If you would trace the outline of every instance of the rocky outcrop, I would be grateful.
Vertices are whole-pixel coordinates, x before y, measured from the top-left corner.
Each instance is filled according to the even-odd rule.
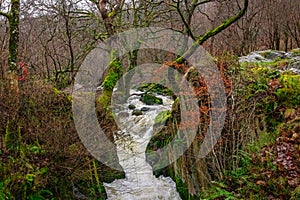
[[[272,50],[268,50],[251,52],[251,53],[245,56],[239,57],[239,62],[242,63],[264,63],[270,67],[274,67],[282,71],[290,71],[297,74],[300,74],[300,47],[299,49],[295,49],[289,52],[280,51]]]

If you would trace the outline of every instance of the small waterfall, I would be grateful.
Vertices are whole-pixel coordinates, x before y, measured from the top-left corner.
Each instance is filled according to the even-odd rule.
[[[145,151],[153,133],[154,120],[158,113],[162,111],[170,110],[172,105],[173,101],[170,97],[159,95],[155,95],[163,100],[163,105],[146,105],[140,101],[139,91],[131,89],[130,94],[136,94],[130,96],[125,104],[116,106],[118,107],[114,109],[114,113],[119,117],[117,121],[121,130],[118,135],[121,135],[119,137],[115,136],[119,162],[125,173],[126,178],[117,180],[111,183],[104,183],[107,195],[109,200],[170,200],[179,200],[181,199],[177,191],[175,182],[169,177],[165,177],[161,176],[157,179],[153,174],[152,167],[146,161],[146,156]],[[129,109],[129,105],[134,105],[136,110],[141,113],[135,115],[131,113],[134,111]]]

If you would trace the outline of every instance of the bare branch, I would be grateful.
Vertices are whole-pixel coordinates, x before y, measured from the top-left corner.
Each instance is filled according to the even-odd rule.
[[[178,1],[176,7],[176,9],[179,14],[182,21],[183,22],[187,32],[190,37],[194,40],[195,40],[195,38],[192,32],[190,25],[186,20],[183,14],[180,9],[180,1]]]
[[[202,45],[205,41],[211,37],[215,36],[215,35],[224,30],[232,24],[241,18],[245,13],[248,7],[249,0],[244,0],[244,5],[243,9],[238,12],[238,14],[228,19],[224,22],[215,28],[209,31],[198,39],[197,42],[198,45]]]
[[[211,2],[214,2],[216,0],[205,0],[194,4],[195,7],[197,7],[197,6]]]
[[[196,41],[185,54],[177,59],[176,58],[176,62],[182,62],[183,58],[187,58],[191,56],[194,52],[197,49],[198,45],[202,45],[205,41],[219,33],[227,28],[232,24],[238,20],[245,14],[248,7],[249,1],[250,0],[244,0],[244,5],[243,9],[238,12],[235,16],[231,17],[215,28],[206,32],[205,34],[199,37]]]

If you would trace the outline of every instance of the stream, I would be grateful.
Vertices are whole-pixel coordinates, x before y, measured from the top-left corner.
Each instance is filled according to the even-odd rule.
[[[115,138],[119,162],[125,173],[125,179],[120,179],[116,180],[111,183],[104,183],[105,189],[109,200],[179,200],[181,199],[177,191],[175,182],[169,177],[161,176],[157,178],[153,175],[152,167],[147,163],[145,151],[153,133],[154,120],[158,113],[171,109],[174,100],[171,97],[159,95],[154,95],[163,100],[163,105],[147,105],[140,101],[140,91],[131,89],[130,92],[131,95],[128,99],[126,103],[114,106],[113,111],[117,119],[116,120],[121,130]],[[134,105],[135,109],[129,109],[129,105]],[[138,111],[138,114],[133,114],[134,111]]]

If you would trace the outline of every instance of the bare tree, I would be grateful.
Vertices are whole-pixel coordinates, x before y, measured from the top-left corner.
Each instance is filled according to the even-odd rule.
[[[255,1],[252,1],[249,5],[246,13],[237,22],[226,29],[217,35],[209,39],[210,42],[204,46],[209,46],[210,52],[214,54],[221,54],[228,51],[233,53],[237,55],[241,55],[257,49],[260,44],[259,40],[259,36],[262,32],[261,28],[262,24],[262,18],[264,6],[259,0]],[[235,12],[236,8],[236,2],[223,2],[218,4],[216,8],[218,13],[222,13],[222,15],[218,15],[214,18],[212,23],[218,24],[225,20],[231,13]]]
[[[92,49],[99,38],[104,37],[103,31],[103,27],[91,12],[88,6],[82,6],[85,0],[72,1],[68,0],[42,1],[32,1],[28,0],[22,7],[22,19],[20,22],[21,32],[22,34],[20,39],[21,45],[20,47],[22,59],[29,65],[31,70],[34,70],[35,77],[44,78],[53,81],[58,88],[64,88],[70,85],[86,54]]]
[[[228,16],[223,22],[212,28],[204,33],[200,35],[196,35],[194,30],[192,28],[192,18],[199,7],[204,5],[210,3],[214,2],[214,0],[206,0],[198,1],[200,0],[187,1],[183,1],[177,0],[179,1],[174,1],[175,3],[174,4],[170,4],[171,7],[175,8],[179,15],[181,19],[181,21],[184,27],[183,29],[183,33],[185,33],[190,37],[195,40],[195,45],[190,49],[184,53],[184,55],[177,59],[177,62],[181,62],[182,58],[184,57],[188,57],[194,52],[195,48],[197,45],[201,45],[210,38],[218,34],[223,31],[231,25],[236,22],[245,14],[248,7],[249,1],[250,0],[244,0],[243,2],[243,6],[240,6],[237,0],[237,4],[238,10],[236,14],[232,16]]]

